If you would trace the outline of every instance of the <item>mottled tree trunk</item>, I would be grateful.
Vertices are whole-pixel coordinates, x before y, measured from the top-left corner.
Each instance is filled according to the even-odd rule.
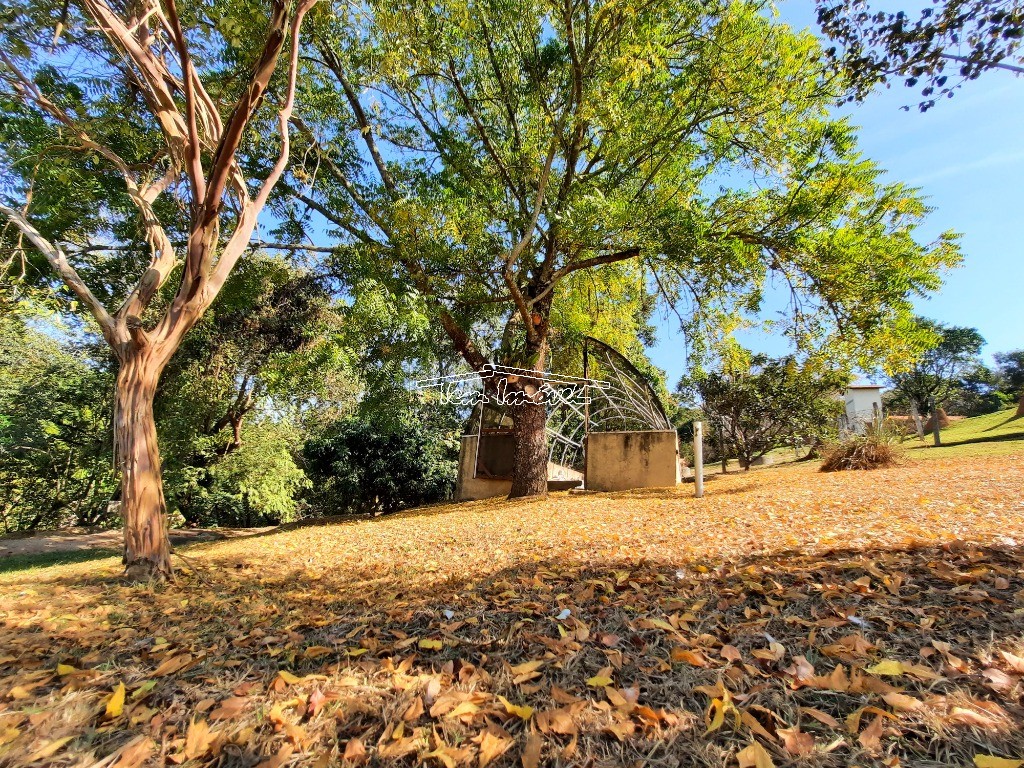
[[[546,435],[546,405],[542,403],[525,403],[512,406],[511,411],[515,444],[513,466],[513,477],[509,498],[515,498],[533,496],[544,496],[547,492],[547,475],[548,449]]]
[[[144,349],[133,353],[122,361],[117,379],[115,418],[115,447],[121,478],[121,510],[124,526],[124,561],[127,577],[134,580],[166,580],[172,577],[166,508],[162,486],[161,468],[153,406],[157,384],[163,365],[153,352]]]
[[[1019,417],[1024,416],[1024,391],[1022,393],[1019,400],[1018,407],[1016,412],[1016,416]]]
[[[911,413],[917,434],[919,440],[924,440],[924,433],[923,422],[919,410],[915,401],[911,400]]]

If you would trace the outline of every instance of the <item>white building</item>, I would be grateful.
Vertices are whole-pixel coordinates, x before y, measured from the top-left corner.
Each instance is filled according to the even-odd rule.
[[[841,431],[864,433],[868,425],[881,423],[883,417],[881,391],[881,386],[869,384],[855,384],[849,386],[844,394],[845,412],[840,425]]]

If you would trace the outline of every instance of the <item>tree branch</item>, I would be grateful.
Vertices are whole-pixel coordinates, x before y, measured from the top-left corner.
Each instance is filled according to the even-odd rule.
[[[200,137],[197,124],[195,92],[193,74],[194,70],[178,15],[175,0],[166,0],[169,19],[174,44],[178,53],[183,76],[183,86],[185,99],[186,119],[188,130],[185,157],[189,170],[188,174],[193,196],[193,205],[198,208],[204,204],[206,196],[206,183],[202,165]]]
[[[51,266],[64,282],[89,309],[99,325],[104,338],[114,345],[116,334],[114,321],[98,299],[94,296],[68,261],[63,251],[41,235],[20,211],[0,204],[0,213],[4,214],[12,224],[22,232],[45,257]]]
[[[382,182],[389,193],[393,196],[397,195],[397,186],[394,179],[389,171],[377,146],[373,130],[356,92],[346,75],[340,61],[334,51],[326,45],[322,46],[321,53],[327,62],[330,69],[342,87],[355,117],[362,137],[365,143]]]
[[[557,150],[557,138],[553,138],[550,145],[544,168],[541,173],[530,221],[524,229],[523,235],[510,251],[505,260],[503,275],[504,280],[522,317],[525,324],[527,337],[532,341],[536,341],[536,332],[534,328],[530,308],[518,285],[513,272],[514,265],[532,239],[544,201],[546,189],[554,157]]]
[[[290,43],[291,47],[286,99],[278,115],[281,147],[277,161],[263,182],[255,199],[244,207],[235,230],[224,249],[209,284],[213,295],[218,291],[249,242],[259,214],[265,206],[270,194],[286,169],[290,154],[289,124],[293,113],[299,57],[299,37],[301,25],[305,15],[319,0],[303,0],[298,7],[291,25]],[[241,139],[241,134],[248,122],[257,103],[266,89],[277,63],[277,57],[283,46],[283,34],[277,24],[284,23],[283,19],[279,22],[275,12],[275,22],[266,44],[249,91],[249,98],[243,97],[228,123],[228,129],[244,105],[248,105],[244,119],[237,129],[238,139],[233,143],[232,156],[226,159],[229,165],[234,163],[234,154]],[[226,148],[232,144],[222,141],[221,147]],[[211,190],[215,188],[211,182]]]

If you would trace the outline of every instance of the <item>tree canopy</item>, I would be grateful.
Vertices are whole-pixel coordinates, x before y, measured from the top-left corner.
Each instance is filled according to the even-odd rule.
[[[893,391],[911,402],[920,414],[932,412],[932,405],[939,407],[960,387],[963,379],[973,373],[979,361],[978,356],[986,341],[975,328],[946,325],[926,318],[918,318],[916,322],[921,330],[931,335],[932,343],[910,365],[889,377]]]
[[[919,109],[924,112],[934,106],[940,97],[951,97],[964,82],[974,80],[989,69],[1002,69],[1019,75],[1024,72],[1019,51],[1024,33],[1024,8],[1015,0],[935,0],[916,14],[904,10],[874,11],[862,0],[817,0],[817,18],[823,32],[838,44],[826,52],[843,72],[850,86],[849,100],[862,99],[878,84],[902,79],[907,87],[920,89]]]
[[[818,343],[840,324],[847,339],[882,341],[884,322],[909,319],[909,296],[936,287],[936,273],[958,259],[952,235],[929,247],[913,241],[914,228],[928,210],[912,190],[882,181],[880,169],[857,153],[851,127],[826,116],[835,88],[822,71],[815,39],[769,22],[758,4],[652,3],[635,10],[590,0],[572,3],[412,5],[367,6],[368,40],[358,45],[342,33],[347,18],[336,11],[333,24],[313,35],[323,71],[301,119],[319,151],[297,167],[300,213],[322,213],[346,248],[348,268],[399,284],[413,283],[473,366],[493,357],[526,361],[547,342],[550,311],[563,279],[579,271],[632,259],[670,302],[689,302],[686,324],[694,331],[723,324],[724,316],[757,306],[769,275],[790,281],[795,304],[788,329],[803,343]],[[505,325],[498,350],[477,342],[470,333],[482,320],[496,318]]]
[[[336,263],[348,282],[367,278],[417,295],[464,361],[475,370],[494,362],[543,371],[562,332],[558,307],[593,272],[662,299],[678,312],[696,353],[709,349],[760,307],[768,280],[782,280],[792,293],[791,313],[775,324],[802,348],[826,348],[837,356],[897,355],[912,333],[910,299],[938,286],[940,272],[959,260],[954,235],[923,245],[913,235],[928,209],[915,191],[883,179],[881,170],[857,152],[853,128],[827,116],[838,90],[821,65],[821,53],[813,36],[772,22],[758,3],[653,2],[637,6],[591,0],[511,4],[485,1],[434,5],[366,3],[357,10],[336,8],[312,33],[314,67],[304,90],[298,125],[310,149],[286,179],[288,225],[306,231],[325,224],[340,244]],[[516,473],[537,467],[531,492],[540,492],[541,440]],[[641,300],[630,326],[641,328],[651,303]],[[531,409],[512,411],[518,428]]]

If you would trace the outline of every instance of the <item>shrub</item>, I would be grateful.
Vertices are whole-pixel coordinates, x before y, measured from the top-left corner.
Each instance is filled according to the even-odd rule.
[[[450,499],[454,491],[459,449],[459,429],[446,413],[405,410],[389,413],[378,410],[352,416],[330,425],[321,436],[307,441],[304,450],[304,461],[314,486],[307,498],[314,512],[319,514],[386,513],[414,506]]]
[[[193,456],[183,463],[169,462],[167,468],[169,507],[181,515],[186,526],[214,526],[247,527],[279,524],[295,521],[300,515],[299,495],[310,483],[297,462],[294,448],[301,444],[301,431],[291,420],[262,414],[243,423],[241,447],[225,455],[204,461]]]
[[[866,435],[853,435],[837,443],[827,446],[823,453],[823,461],[820,471],[866,470],[895,466],[899,463],[899,448],[894,442],[893,435],[886,431],[869,430]]]

